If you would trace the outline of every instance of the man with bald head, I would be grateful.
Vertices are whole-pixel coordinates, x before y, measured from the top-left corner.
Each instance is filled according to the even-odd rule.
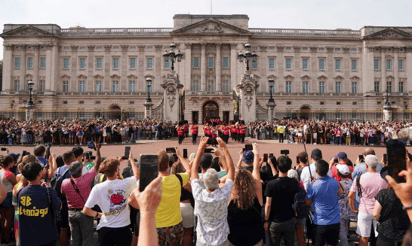
[[[367,168],[366,166],[365,159],[367,155],[375,155],[375,153],[374,149],[369,147],[370,148],[366,148],[363,152],[363,159],[359,160],[359,159],[357,160],[356,165],[352,174],[353,180],[357,179],[355,178],[367,172]],[[382,168],[382,164],[380,162],[376,168],[376,172],[379,174]]]

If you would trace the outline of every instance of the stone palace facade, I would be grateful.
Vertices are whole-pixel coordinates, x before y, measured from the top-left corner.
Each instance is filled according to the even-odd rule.
[[[92,118],[108,112],[114,117],[144,118],[144,105],[147,95],[146,79],[151,78],[153,82],[150,95],[153,102],[152,117],[163,117],[171,112],[189,121],[195,120],[200,121],[205,116],[231,120],[237,117],[246,120],[291,117],[333,119],[365,120],[381,118],[386,92],[396,119],[410,119],[409,107],[412,103],[409,96],[412,92],[412,33],[412,27],[365,26],[359,30],[343,29],[330,30],[310,29],[249,28],[247,15],[174,15],[174,28],[92,28],[76,27],[64,29],[54,24],[5,24],[2,36],[4,40],[3,77],[0,99],[0,114],[23,111],[29,96],[27,81],[33,81],[33,100],[37,118],[71,117]],[[164,61],[163,54],[172,42],[183,55],[181,61],[175,64],[175,74],[171,73],[171,62]],[[250,51],[257,54],[257,61],[250,61],[250,73],[245,74],[246,64],[238,60],[238,54],[245,51],[245,43],[252,45]],[[274,81],[273,94],[275,105],[273,112],[267,107],[270,80]],[[174,77],[176,85],[168,87],[165,81]]]

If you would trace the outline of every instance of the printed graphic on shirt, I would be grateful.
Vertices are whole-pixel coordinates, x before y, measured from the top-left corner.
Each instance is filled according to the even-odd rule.
[[[125,197],[126,191],[122,189],[118,189],[112,190],[114,189],[109,189],[107,195],[110,201],[110,205],[109,212],[103,214],[107,215],[111,215],[116,214],[121,212],[125,209],[127,205],[126,200],[126,195]]]
[[[33,217],[43,217],[48,214],[48,208],[40,209],[36,209],[35,205],[32,209],[26,208],[32,205],[30,196],[22,196],[21,198],[20,205],[18,208],[18,212],[17,210],[18,215],[21,215]]]

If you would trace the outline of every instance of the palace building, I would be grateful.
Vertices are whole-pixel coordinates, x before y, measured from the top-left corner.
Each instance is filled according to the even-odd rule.
[[[144,105],[150,92],[152,103],[150,107],[152,117],[174,120],[180,119],[201,121],[203,117],[220,118],[227,121],[238,118],[247,120],[290,117],[318,119],[369,120],[381,119],[385,102],[390,103],[394,119],[401,120],[411,119],[412,115],[409,111],[412,74],[412,27],[364,26],[360,30],[342,29],[330,30],[314,29],[250,28],[248,15],[194,15],[178,14],[173,17],[175,26],[167,28],[98,28],[74,27],[65,29],[55,24],[5,24],[1,36],[4,40],[3,76],[0,100],[0,114],[4,117],[23,117],[29,97],[29,81],[33,81],[32,94],[34,106],[34,117],[38,119],[65,118],[126,117],[142,119],[149,107]],[[176,45],[175,51],[183,55],[180,62],[174,62],[175,73],[171,72],[172,61],[164,59],[163,55],[172,43]],[[239,53],[246,54],[245,44],[251,44],[248,52],[256,54],[256,58],[249,61],[250,70],[246,73],[246,63],[238,58]],[[147,78],[152,79],[152,86],[147,87]],[[274,104],[267,104],[272,93]]]

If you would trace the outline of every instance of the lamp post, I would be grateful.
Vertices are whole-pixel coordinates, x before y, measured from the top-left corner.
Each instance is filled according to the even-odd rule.
[[[147,78],[146,80],[147,90],[147,95],[146,102],[143,104],[145,108],[145,118],[151,118],[152,116],[152,108],[153,104],[151,99],[150,96],[150,88],[152,85],[152,80],[151,78]]]
[[[182,59],[183,55],[180,51],[180,49],[176,54],[175,51],[176,45],[172,43],[170,46],[170,51],[167,51],[167,49],[163,55],[165,62],[171,61],[171,70],[173,73],[174,69],[175,62],[181,62],[181,57]]]
[[[273,117],[274,119],[274,112],[273,112],[275,105],[276,107],[272,94],[274,86],[274,80],[272,79],[270,79],[268,83],[269,83],[269,87],[270,97],[267,104],[268,108],[268,120],[272,120]]]
[[[244,53],[240,52],[238,55],[238,58],[240,62],[243,62],[244,59],[246,63],[246,70],[248,73],[249,69],[249,63],[251,59],[253,63],[254,61],[255,63],[257,56],[257,54],[253,52],[250,51],[251,45],[247,43],[247,44],[244,45],[245,49]]]
[[[29,100],[26,104],[26,120],[32,120],[34,116],[34,103],[32,99],[32,93],[34,82],[30,80],[29,82],[28,80],[29,96]]]
[[[147,88],[147,97],[146,102],[151,103],[152,101],[150,97],[150,88],[152,84],[152,80],[151,78],[147,78],[146,80]]]

